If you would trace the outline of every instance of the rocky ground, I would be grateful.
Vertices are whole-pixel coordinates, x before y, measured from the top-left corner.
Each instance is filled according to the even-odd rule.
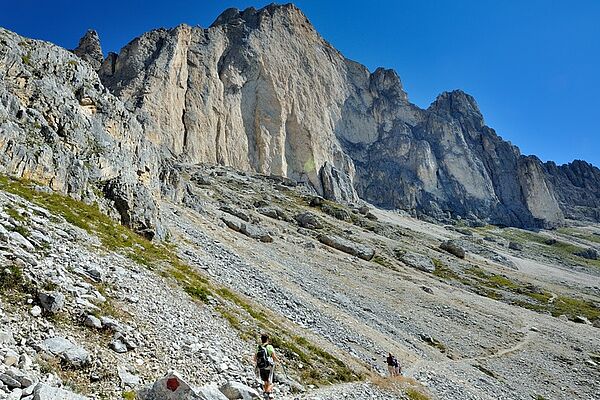
[[[59,388],[97,399],[133,398],[137,390],[141,399],[157,398],[143,390],[170,370],[177,370],[181,379],[209,394],[230,381],[259,389],[251,365],[257,333],[267,330],[276,336],[276,347],[287,366],[279,371],[278,399],[355,399],[428,398],[451,399],[598,399],[600,369],[599,310],[600,270],[592,252],[598,248],[598,227],[580,227],[537,233],[491,227],[439,226],[395,213],[362,206],[351,207],[324,201],[293,181],[271,177],[253,176],[222,167],[183,166],[180,177],[189,184],[183,206],[165,202],[160,209],[170,235],[166,245],[152,245],[83,204],[6,179],[2,181],[0,224],[2,266],[0,332],[0,399],[53,398]],[[402,361],[404,379],[396,381],[385,380],[385,356],[390,350]],[[576,256],[583,249],[588,257]]]

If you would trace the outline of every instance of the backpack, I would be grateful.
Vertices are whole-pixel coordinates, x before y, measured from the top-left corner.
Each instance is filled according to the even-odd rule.
[[[271,368],[274,364],[272,357],[269,356],[267,349],[263,346],[259,346],[256,356],[257,363],[257,367],[260,369],[267,369]]]

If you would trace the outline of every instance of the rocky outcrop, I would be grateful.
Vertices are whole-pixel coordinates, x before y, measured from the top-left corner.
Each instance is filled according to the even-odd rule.
[[[154,146],[145,139],[140,125],[119,100],[107,91],[90,65],[68,51],[48,43],[27,39],[0,28],[0,172],[33,181],[87,202],[98,202],[105,211],[119,219],[126,225],[151,237],[160,232],[157,201],[160,196],[159,174],[164,160]]]
[[[559,203],[567,218],[577,220],[600,221],[600,169],[584,161],[576,160],[571,163],[559,166],[552,162],[548,162],[542,165],[546,178],[550,183]]]
[[[103,62],[104,58],[101,47],[99,38],[97,32],[94,30],[88,30],[85,35],[81,38],[79,42],[78,47],[73,50],[73,53],[91,65],[94,70],[98,70]]]
[[[317,238],[321,243],[334,248],[341,251],[368,261],[369,261],[375,256],[375,251],[371,248],[362,244],[355,242],[349,240],[338,236],[332,235],[321,235]]]

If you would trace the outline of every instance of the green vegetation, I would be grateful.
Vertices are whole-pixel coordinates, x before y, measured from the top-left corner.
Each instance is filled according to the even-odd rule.
[[[12,227],[10,230],[18,233],[25,238],[29,237],[30,235],[30,231],[25,227],[21,225],[19,225]]]
[[[134,391],[124,391],[122,394],[122,398],[125,400],[134,400],[138,397],[136,397],[136,392]]]
[[[219,307],[218,309],[221,313],[240,333],[241,337],[250,339],[255,337],[257,331],[270,333],[272,343],[286,358],[300,362],[305,365],[300,372],[300,378],[305,383],[318,385],[354,381],[362,378],[346,366],[343,362],[324,350],[305,339],[286,330],[281,323],[278,323],[275,316],[255,304],[251,304],[248,300],[226,288],[218,288],[215,293],[223,299],[233,304],[236,307]],[[243,320],[248,321],[248,316],[252,318],[254,326],[240,323]]]
[[[31,53],[29,52],[26,54],[21,56],[21,57],[23,64],[27,65],[31,65]]]
[[[502,230],[501,236],[508,240],[521,244],[532,243],[536,244],[536,251],[540,254],[550,258],[560,257],[564,262],[569,263],[596,267],[600,267],[600,260],[590,260],[576,255],[587,249],[582,247],[572,244],[557,240],[554,240],[547,236],[532,232],[511,228],[507,228]],[[568,228],[563,228],[562,233],[573,232]],[[600,236],[597,241],[600,242]]]
[[[462,276],[445,265],[441,261],[433,259],[436,268],[433,274],[441,279],[458,282],[474,292],[493,299],[505,301],[512,304],[539,312],[549,313],[554,316],[566,315],[572,321],[578,316],[582,316],[592,321],[600,318],[600,306],[590,301],[559,295],[552,301],[552,294],[533,285],[526,285],[502,275],[487,272],[478,267],[471,267],[465,270]]]
[[[24,215],[20,214],[12,205],[7,205],[4,210],[10,217],[17,221],[21,222],[25,222],[29,219]]]
[[[414,400],[429,400],[429,397],[417,390],[412,388],[408,388],[405,392],[409,399]]]
[[[557,230],[557,231],[562,234],[575,237],[575,238],[582,239],[587,241],[596,243],[600,243],[600,235],[582,231],[575,228],[568,228],[564,227]]]
[[[387,258],[380,255],[375,255],[372,260],[374,262],[384,267],[394,270],[396,269],[393,263],[388,259]]]
[[[106,250],[119,252],[139,263],[151,268],[163,265],[182,265],[178,258],[165,246],[155,244],[135,233],[102,213],[96,204],[89,205],[61,194],[36,191],[33,183],[4,176],[0,176],[0,189],[18,195],[31,202],[47,209],[52,213],[62,217],[68,222],[98,237]]]

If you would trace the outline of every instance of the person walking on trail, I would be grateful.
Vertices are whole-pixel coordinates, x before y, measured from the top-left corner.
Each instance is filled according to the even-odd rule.
[[[389,376],[394,377],[392,376],[397,376],[399,371],[399,364],[396,358],[396,357],[393,356],[391,352],[388,355],[386,360],[389,374]]]
[[[272,392],[273,388],[273,382],[275,362],[280,362],[275,352],[273,347],[269,342],[269,336],[266,334],[261,334],[261,343],[258,348],[255,358],[256,367],[258,368],[260,377],[263,382],[263,388],[266,399],[273,399],[274,397]]]

